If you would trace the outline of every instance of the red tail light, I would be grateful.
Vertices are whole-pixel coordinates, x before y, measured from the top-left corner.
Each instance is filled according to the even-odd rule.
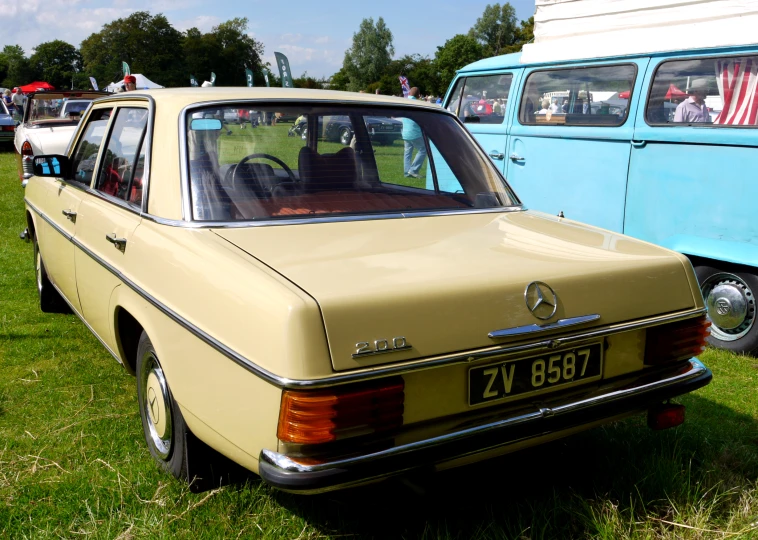
[[[648,410],[648,426],[654,430],[660,430],[675,427],[682,424],[685,420],[685,406],[676,404],[663,404]]]
[[[658,326],[648,329],[646,335],[645,364],[654,365],[688,359],[701,353],[706,348],[706,340],[710,333],[711,323],[703,316],[696,318]]]
[[[283,391],[277,434],[278,438],[284,442],[300,444],[315,444],[333,441],[348,437],[384,431],[402,426],[404,407],[404,382],[399,377],[368,384],[340,387],[328,390],[306,391],[295,391],[287,390]]]
[[[26,141],[22,144],[21,151],[21,155],[24,156],[33,156],[33,150],[31,144],[27,141]]]

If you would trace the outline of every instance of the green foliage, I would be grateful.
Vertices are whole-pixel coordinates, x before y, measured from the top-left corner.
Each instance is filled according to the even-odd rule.
[[[350,81],[346,71],[343,67],[329,78],[329,90],[337,90],[344,91],[348,90],[348,86]]]
[[[82,62],[81,53],[72,45],[59,39],[37,45],[29,61],[32,67],[39,75],[42,80],[51,84],[57,89],[69,89],[77,73],[82,69]],[[88,81],[85,88],[89,87]]]
[[[293,79],[294,86],[295,88],[318,89],[324,89],[326,84],[328,84],[326,80],[322,79],[317,79],[308,75],[306,70],[300,77]]]
[[[504,54],[507,48],[515,43],[517,39],[518,23],[515,8],[507,1],[504,5],[497,4],[487,5],[482,15],[470,30],[469,35],[478,41],[484,48],[485,56],[493,56]]]
[[[148,12],[138,11],[123,19],[118,19],[103,26],[102,30],[91,35],[82,42],[80,49],[86,73],[95,77],[103,85],[123,77],[121,61],[128,62],[133,73],[142,73],[159,84],[166,86],[178,86],[187,79],[187,75],[182,48],[182,34],[174,28],[162,14],[151,16]]]
[[[354,91],[366,88],[368,84],[377,80],[382,76],[394,55],[393,38],[392,33],[386,25],[383,18],[379,17],[375,25],[373,18],[363,19],[359,29],[353,36],[353,42],[351,48],[346,51],[343,63],[343,69],[349,80],[348,89]]]
[[[252,69],[256,86],[265,85],[262,68],[263,45],[247,34],[248,26],[248,19],[243,17],[231,19],[216,26],[208,33],[203,34],[196,28],[191,28],[185,33],[182,47],[186,61],[185,74],[177,86],[189,86],[188,73],[193,74],[199,78],[199,82],[210,79],[210,72],[217,73],[216,86],[242,86],[246,84],[245,69]]]
[[[37,74],[28,60],[25,56],[24,50],[19,45],[6,45],[0,54],[0,86],[10,88],[30,83],[37,78]],[[4,77],[2,70],[4,66]]]
[[[455,75],[456,71],[468,64],[478,60],[482,58],[484,54],[482,45],[475,39],[469,35],[458,34],[447,41],[444,45],[437,48],[434,61],[434,65],[439,75],[440,94],[444,93]]]

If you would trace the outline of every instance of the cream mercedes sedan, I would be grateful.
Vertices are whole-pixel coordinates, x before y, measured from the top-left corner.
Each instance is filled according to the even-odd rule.
[[[38,155],[25,194],[28,229],[22,234],[33,242],[41,310],[74,312],[135,379],[146,445],[162,469],[197,486],[220,482],[219,462],[232,460],[280,489],[310,494],[365,483],[421,468],[445,469],[504,454],[642,412],[656,429],[680,425],[685,411],[669,399],[707,385],[712,374],[698,359],[709,331],[701,293],[688,259],[678,253],[570,220],[527,210],[458,119],[443,109],[397,98],[298,89],[190,88],[127,93],[95,100],[82,118],[66,155]],[[225,125],[226,110],[242,108],[305,120],[307,137],[287,137],[292,125]],[[374,146],[366,118],[379,125],[402,122],[410,153],[405,155],[403,141]],[[318,131],[335,115],[349,122],[354,135],[348,147]]]

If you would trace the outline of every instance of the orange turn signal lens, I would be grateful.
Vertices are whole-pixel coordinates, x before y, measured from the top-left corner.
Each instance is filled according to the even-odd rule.
[[[645,364],[656,365],[688,359],[698,355],[706,349],[706,340],[710,333],[711,322],[704,316],[696,318],[662,325],[647,329],[646,339]]]
[[[326,390],[304,391],[283,390],[277,434],[282,442],[301,444],[316,444],[328,442],[348,437],[385,431],[402,425],[404,408],[404,381],[400,378],[392,378],[366,384],[352,385]]]

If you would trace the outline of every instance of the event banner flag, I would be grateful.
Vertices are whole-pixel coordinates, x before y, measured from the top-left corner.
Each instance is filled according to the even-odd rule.
[[[89,79],[94,90],[97,91],[99,90],[97,83],[95,78],[90,76]]]
[[[410,90],[409,84],[407,78],[403,76],[399,76],[399,80],[402,88],[403,96],[407,98]]]
[[[122,61],[122,69],[124,76],[132,74],[131,73],[130,68],[128,64],[127,63]]]
[[[213,72],[211,72],[211,76],[210,81],[212,86],[215,86],[216,76],[217,75]]]
[[[195,76],[194,75],[190,75],[190,83],[192,87],[198,87],[199,85],[197,80]]]
[[[264,69],[263,72],[264,77],[265,81],[267,87],[270,87],[269,73],[268,70]]]
[[[291,74],[290,66],[287,57],[283,54],[275,51],[275,55],[280,74],[282,85],[282,87],[288,88],[292,88],[294,87],[292,79]]]
[[[247,87],[252,87],[254,86],[253,81],[253,74],[252,70],[248,69],[245,69],[246,77],[246,81]]]

